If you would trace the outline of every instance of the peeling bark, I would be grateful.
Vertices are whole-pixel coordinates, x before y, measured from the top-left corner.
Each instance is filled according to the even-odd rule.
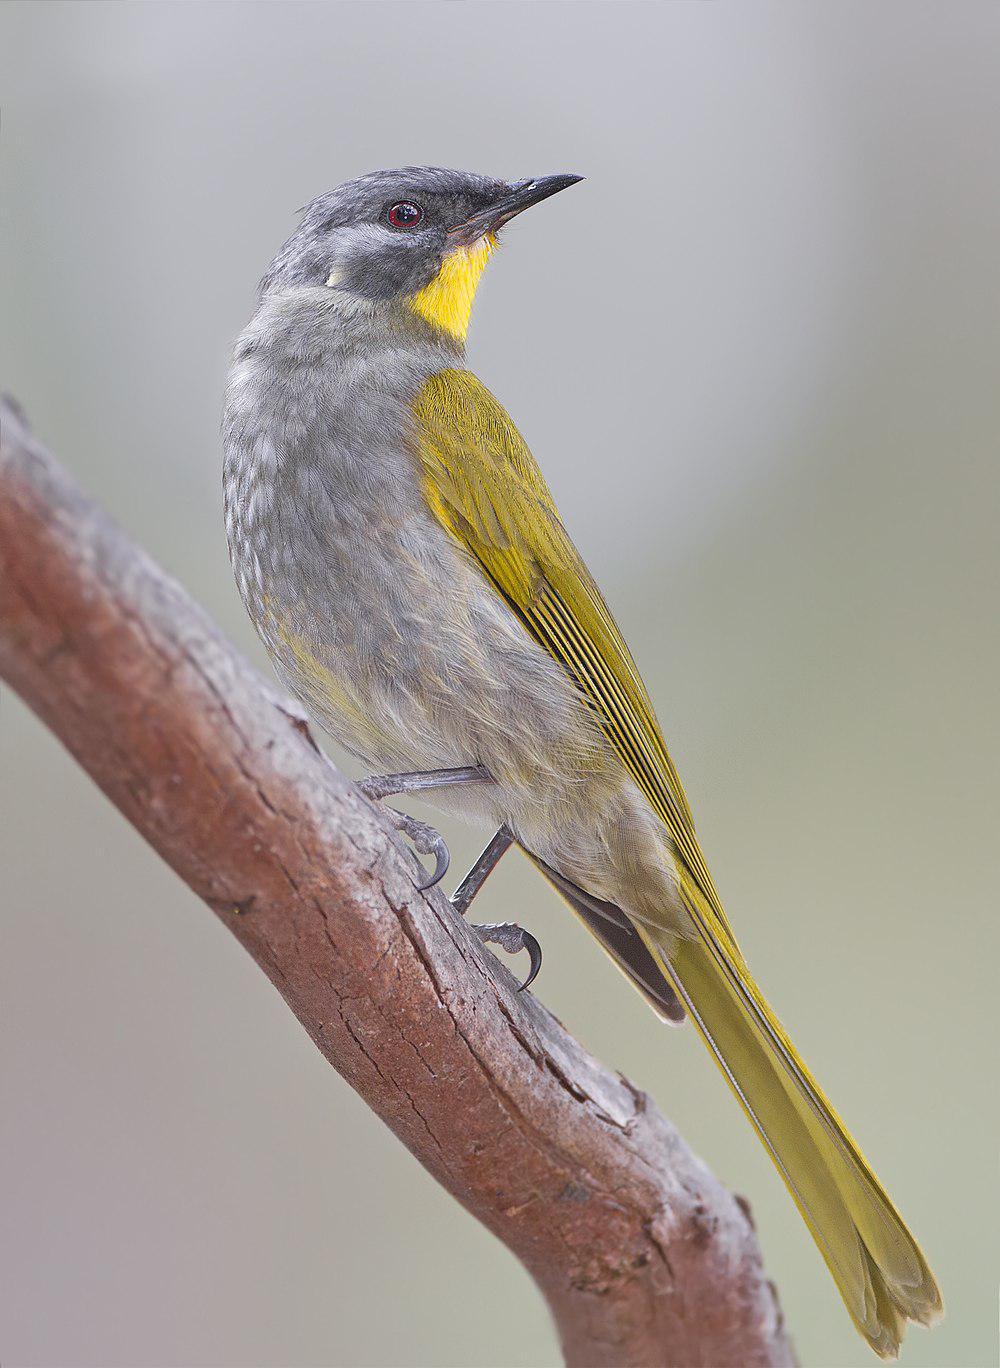
[[[726,1192],[640,1089],[596,1063],[481,945],[437,889],[423,896],[415,889],[416,862],[374,808],[320,755],[297,711],[240,657],[187,595],[89,501],[29,432],[15,405],[4,402],[0,466],[0,671],[156,851],[219,916],[272,982],[327,1059],[440,1182],[524,1263],[552,1308],[567,1363],[585,1368],[790,1365],[794,1360],[745,1201]]]

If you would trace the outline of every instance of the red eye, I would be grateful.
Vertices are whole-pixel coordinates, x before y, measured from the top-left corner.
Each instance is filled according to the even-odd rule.
[[[387,219],[389,224],[398,228],[413,228],[423,220],[423,210],[416,204],[409,202],[402,202],[394,205],[388,210]]]

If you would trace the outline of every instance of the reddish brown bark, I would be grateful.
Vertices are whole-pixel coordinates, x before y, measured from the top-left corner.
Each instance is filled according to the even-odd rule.
[[[324,1055],[440,1182],[526,1265],[549,1303],[570,1365],[664,1365],[786,1365],[794,1359],[745,1204],[724,1189],[639,1089],[600,1066],[480,945],[437,890],[423,896],[414,889],[415,862],[376,812],[317,752],[295,711],[227,643],[194,603],[79,491],[6,404],[0,460],[0,671],[145,838],[222,919],[271,980]]]

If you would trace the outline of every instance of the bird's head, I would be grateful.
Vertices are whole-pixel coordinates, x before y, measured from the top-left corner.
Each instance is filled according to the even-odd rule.
[[[262,282],[263,293],[303,286],[328,288],[367,301],[401,301],[428,322],[463,341],[477,285],[502,227],[519,213],[582,179],[578,175],[562,174],[510,182],[459,171],[422,167],[369,173],[315,199],[307,207],[297,230],[277,254]]]

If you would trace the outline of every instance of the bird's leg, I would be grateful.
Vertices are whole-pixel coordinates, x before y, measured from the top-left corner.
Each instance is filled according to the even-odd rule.
[[[459,914],[464,916],[475,897],[490,874],[514,840],[506,826],[501,826],[489,842],[459,886],[451,900],[452,905]]]
[[[483,782],[494,782],[490,773],[482,766],[463,767],[425,771],[418,771],[370,777],[357,782],[356,786],[372,801],[378,801],[389,796],[428,790],[460,784]]]
[[[393,795],[424,791],[459,784],[482,782],[493,782],[490,773],[480,765],[430,771],[420,771],[369,777],[357,783],[357,787],[369,800],[376,802]],[[423,891],[437,884],[447,872],[450,862],[450,854],[447,844],[438,832],[429,825],[387,806],[384,810],[395,828],[407,836],[420,854],[433,854],[435,858],[435,869],[425,882],[417,886]]]
[[[501,826],[492,838],[458,888],[451,901],[454,909],[464,916],[485,881],[503,855],[513,842],[513,837],[506,826]],[[472,924],[472,928],[485,943],[499,944],[507,953],[514,954],[526,949],[529,953],[530,965],[528,976],[519,986],[518,991],[523,991],[533,982],[541,967],[542,953],[538,940],[515,923]]]

